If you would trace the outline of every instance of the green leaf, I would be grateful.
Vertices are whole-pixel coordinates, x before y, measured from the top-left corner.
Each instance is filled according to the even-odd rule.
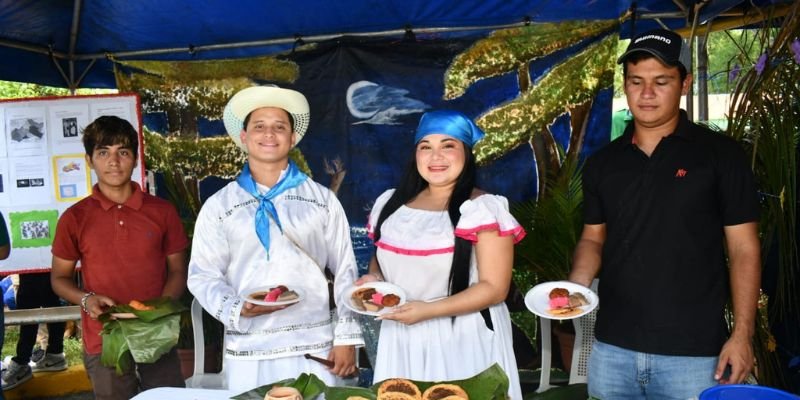
[[[126,304],[117,305],[109,308],[107,312],[100,316],[99,320],[104,323],[102,332],[103,340],[103,347],[101,355],[101,363],[106,366],[115,368],[118,374],[128,371],[132,366],[132,362],[141,363],[152,363],[171,350],[177,344],[180,330],[180,313],[187,308],[169,297],[162,297],[142,302],[156,309],[146,311],[136,310]],[[133,313],[138,318],[130,319],[113,319],[111,313]]]
[[[121,375],[125,372],[130,371],[132,365],[129,348],[126,341],[119,323],[113,321],[104,326],[102,333],[102,343],[101,364],[108,367],[112,367],[116,369],[117,374]]]
[[[118,304],[111,307],[98,318],[102,323],[113,319],[111,313],[133,313],[139,320],[147,322],[153,321],[168,315],[179,314],[188,308],[174,299],[165,296],[141,302],[146,305],[156,307],[152,310],[137,310],[127,304]]]
[[[323,381],[313,374],[302,373],[297,379],[288,379],[259,387],[232,397],[238,400],[262,400],[270,389],[275,386],[289,386],[300,390],[305,400],[312,400],[324,392],[326,400],[346,400],[348,396],[360,396],[370,399],[375,399],[380,382],[370,388],[348,387],[327,387]],[[468,379],[445,382],[458,385],[466,391],[471,398],[485,400],[505,400],[509,387],[509,381],[506,374],[497,363],[480,373]],[[444,382],[413,381],[422,391],[435,384]]]
[[[412,380],[419,388],[423,392],[428,388],[439,383],[448,383],[457,385],[462,387],[471,398],[487,400],[505,400],[509,387],[509,381],[507,375],[499,365],[495,363],[490,367],[475,376],[463,380],[447,381],[422,381]],[[375,393],[382,382],[373,384],[372,388]]]
[[[163,355],[170,351],[177,344],[179,332],[180,315],[174,314],[151,321],[135,319],[123,320],[119,321],[120,328],[133,358],[138,363],[152,363],[156,361]]]

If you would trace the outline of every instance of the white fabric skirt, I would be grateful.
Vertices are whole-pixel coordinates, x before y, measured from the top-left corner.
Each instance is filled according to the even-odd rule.
[[[329,372],[325,366],[315,361],[306,359],[302,356],[294,356],[263,360],[246,360],[226,358],[224,362],[224,369],[226,377],[227,389],[235,391],[239,393],[248,391],[258,387],[289,378],[296,378],[302,373],[314,374],[330,386],[342,385],[341,379]],[[321,358],[327,358],[328,352],[312,354]]]
[[[509,397],[514,400],[522,400],[518,371],[514,355],[510,316],[504,302],[490,308],[493,330],[488,329],[480,313],[474,313],[457,317],[454,322],[450,317],[429,320],[410,325],[388,320],[382,322],[377,350],[376,365],[374,371],[374,383],[397,377],[423,381],[439,381],[464,379],[474,376],[496,363],[500,365],[509,377]]]

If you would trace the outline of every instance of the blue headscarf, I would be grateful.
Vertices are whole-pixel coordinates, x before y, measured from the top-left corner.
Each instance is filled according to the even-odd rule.
[[[443,134],[454,138],[462,142],[471,148],[485,135],[484,133],[471,119],[461,112],[448,110],[438,110],[425,113],[421,118],[415,136],[415,143],[419,143],[424,137],[430,134]]]

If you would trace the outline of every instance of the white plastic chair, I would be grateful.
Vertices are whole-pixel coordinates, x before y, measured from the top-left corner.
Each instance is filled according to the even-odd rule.
[[[581,317],[572,320],[575,327],[575,339],[569,380],[568,384],[586,383],[588,374],[588,362],[594,340],[594,327],[596,319],[597,307],[593,311]],[[539,317],[542,342],[540,382],[536,392],[540,393],[556,386],[550,384],[551,362],[552,355],[551,342],[551,320]],[[591,285],[592,290],[597,291],[598,280],[596,278]]]
[[[186,388],[193,388],[220,389],[227,389],[227,382],[225,381],[224,364],[224,355],[222,359],[222,370],[218,373],[205,373],[205,348],[203,324],[203,308],[195,297],[191,305],[191,314],[193,333],[195,358],[194,359],[194,368],[193,375],[186,380]],[[224,350],[224,341],[222,349]]]

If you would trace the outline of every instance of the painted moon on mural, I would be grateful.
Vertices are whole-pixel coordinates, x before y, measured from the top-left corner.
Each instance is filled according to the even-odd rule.
[[[346,99],[347,105],[350,112],[354,117],[361,119],[366,119],[371,117],[377,113],[381,109],[374,105],[374,91],[370,90],[358,90],[360,89],[370,87],[379,87],[378,84],[368,81],[359,81],[350,85],[347,90]]]
[[[348,108],[352,116],[361,119],[352,124],[395,125],[401,124],[396,118],[406,115],[422,112],[431,107],[424,102],[407,96],[410,91],[406,89],[383,85],[368,81],[359,81],[350,85],[347,91],[346,98]]]

